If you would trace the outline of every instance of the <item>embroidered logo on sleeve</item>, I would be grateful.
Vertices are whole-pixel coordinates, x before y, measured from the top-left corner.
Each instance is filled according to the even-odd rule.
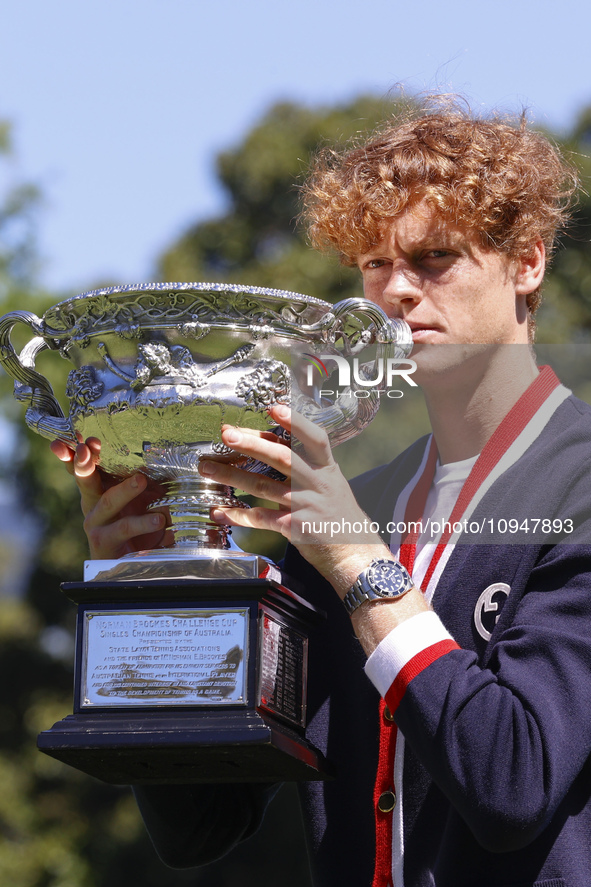
[[[480,636],[486,641],[490,640],[495,625],[498,620],[501,610],[511,590],[510,586],[503,582],[498,582],[490,585],[481,593],[476,604],[474,612],[474,620],[475,626]],[[498,614],[493,618],[494,613]]]

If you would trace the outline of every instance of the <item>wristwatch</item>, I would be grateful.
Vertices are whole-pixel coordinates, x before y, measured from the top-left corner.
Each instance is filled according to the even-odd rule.
[[[365,601],[388,600],[399,598],[408,592],[414,585],[412,578],[406,569],[399,561],[386,559],[375,559],[366,569],[362,571],[355,582],[346,594],[343,600],[344,605],[349,615],[353,614]]]

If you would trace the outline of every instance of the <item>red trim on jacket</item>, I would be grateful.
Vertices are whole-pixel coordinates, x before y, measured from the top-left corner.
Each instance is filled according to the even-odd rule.
[[[422,671],[438,659],[455,649],[461,649],[455,641],[447,639],[431,645],[414,656],[399,672],[386,694],[386,703],[392,715],[396,711],[411,681]]]

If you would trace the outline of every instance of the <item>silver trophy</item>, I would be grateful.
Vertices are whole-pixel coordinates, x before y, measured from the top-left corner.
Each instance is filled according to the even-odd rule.
[[[385,378],[355,398],[355,382],[326,404],[301,357],[348,359],[374,344],[376,357],[359,368],[357,379],[374,379],[377,361],[404,361],[413,345],[406,323],[388,318],[380,308],[362,299],[347,299],[335,305],[300,294],[264,288],[225,284],[166,283],[111,287],[61,301],[40,317],[23,310],[0,317],[0,362],[15,381],[15,397],[26,405],[26,424],[41,435],[73,446],[91,436],[101,440],[100,469],[120,479],[140,471],[162,484],[163,495],[150,507],[169,510],[174,547],[142,552],[114,561],[88,561],[83,583],[65,583],[64,590],[79,605],[74,714],[39,736],[41,750],[110,782],[203,781],[225,779],[323,778],[327,766],[305,739],[306,657],[309,636],[320,616],[267,559],[237,550],[228,529],[210,521],[211,507],[241,504],[230,487],[204,479],[197,470],[202,457],[234,458],[220,438],[223,423],[275,432],[267,408],[283,402],[325,428],[333,446],[358,434],[375,416]],[[66,417],[48,381],[35,368],[36,355],[49,348],[73,363],[65,393],[71,403]],[[9,338],[17,323],[29,327],[34,336],[18,355]],[[267,466],[251,462],[244,467],[266,473]]]

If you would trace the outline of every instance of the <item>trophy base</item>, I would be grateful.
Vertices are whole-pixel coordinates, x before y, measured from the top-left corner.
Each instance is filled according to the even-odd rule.
[[[74,700],[74,713],[39,735],[38,746],[42,752],[114,785],[198,782],[266,782],[324,779],[332,775],[322,753],[306,740],[307,657],[309,638],[326,615],[276,579],[268,575],[254,579],[191,579],[183,578],[65,583],[62,590],[78,605]]]
[[[112,784],[148,784],[265,782],[314,780],[330,778],[324,757],[302,737],[285,725],[276,723],[257,712],[239,713],[209,712],[196,714],[178,713],[173,716],[157,713],[145,718],[118,712],[108,717],[71,715],[39,735],[38,746],[41,751],[92,776]]]

